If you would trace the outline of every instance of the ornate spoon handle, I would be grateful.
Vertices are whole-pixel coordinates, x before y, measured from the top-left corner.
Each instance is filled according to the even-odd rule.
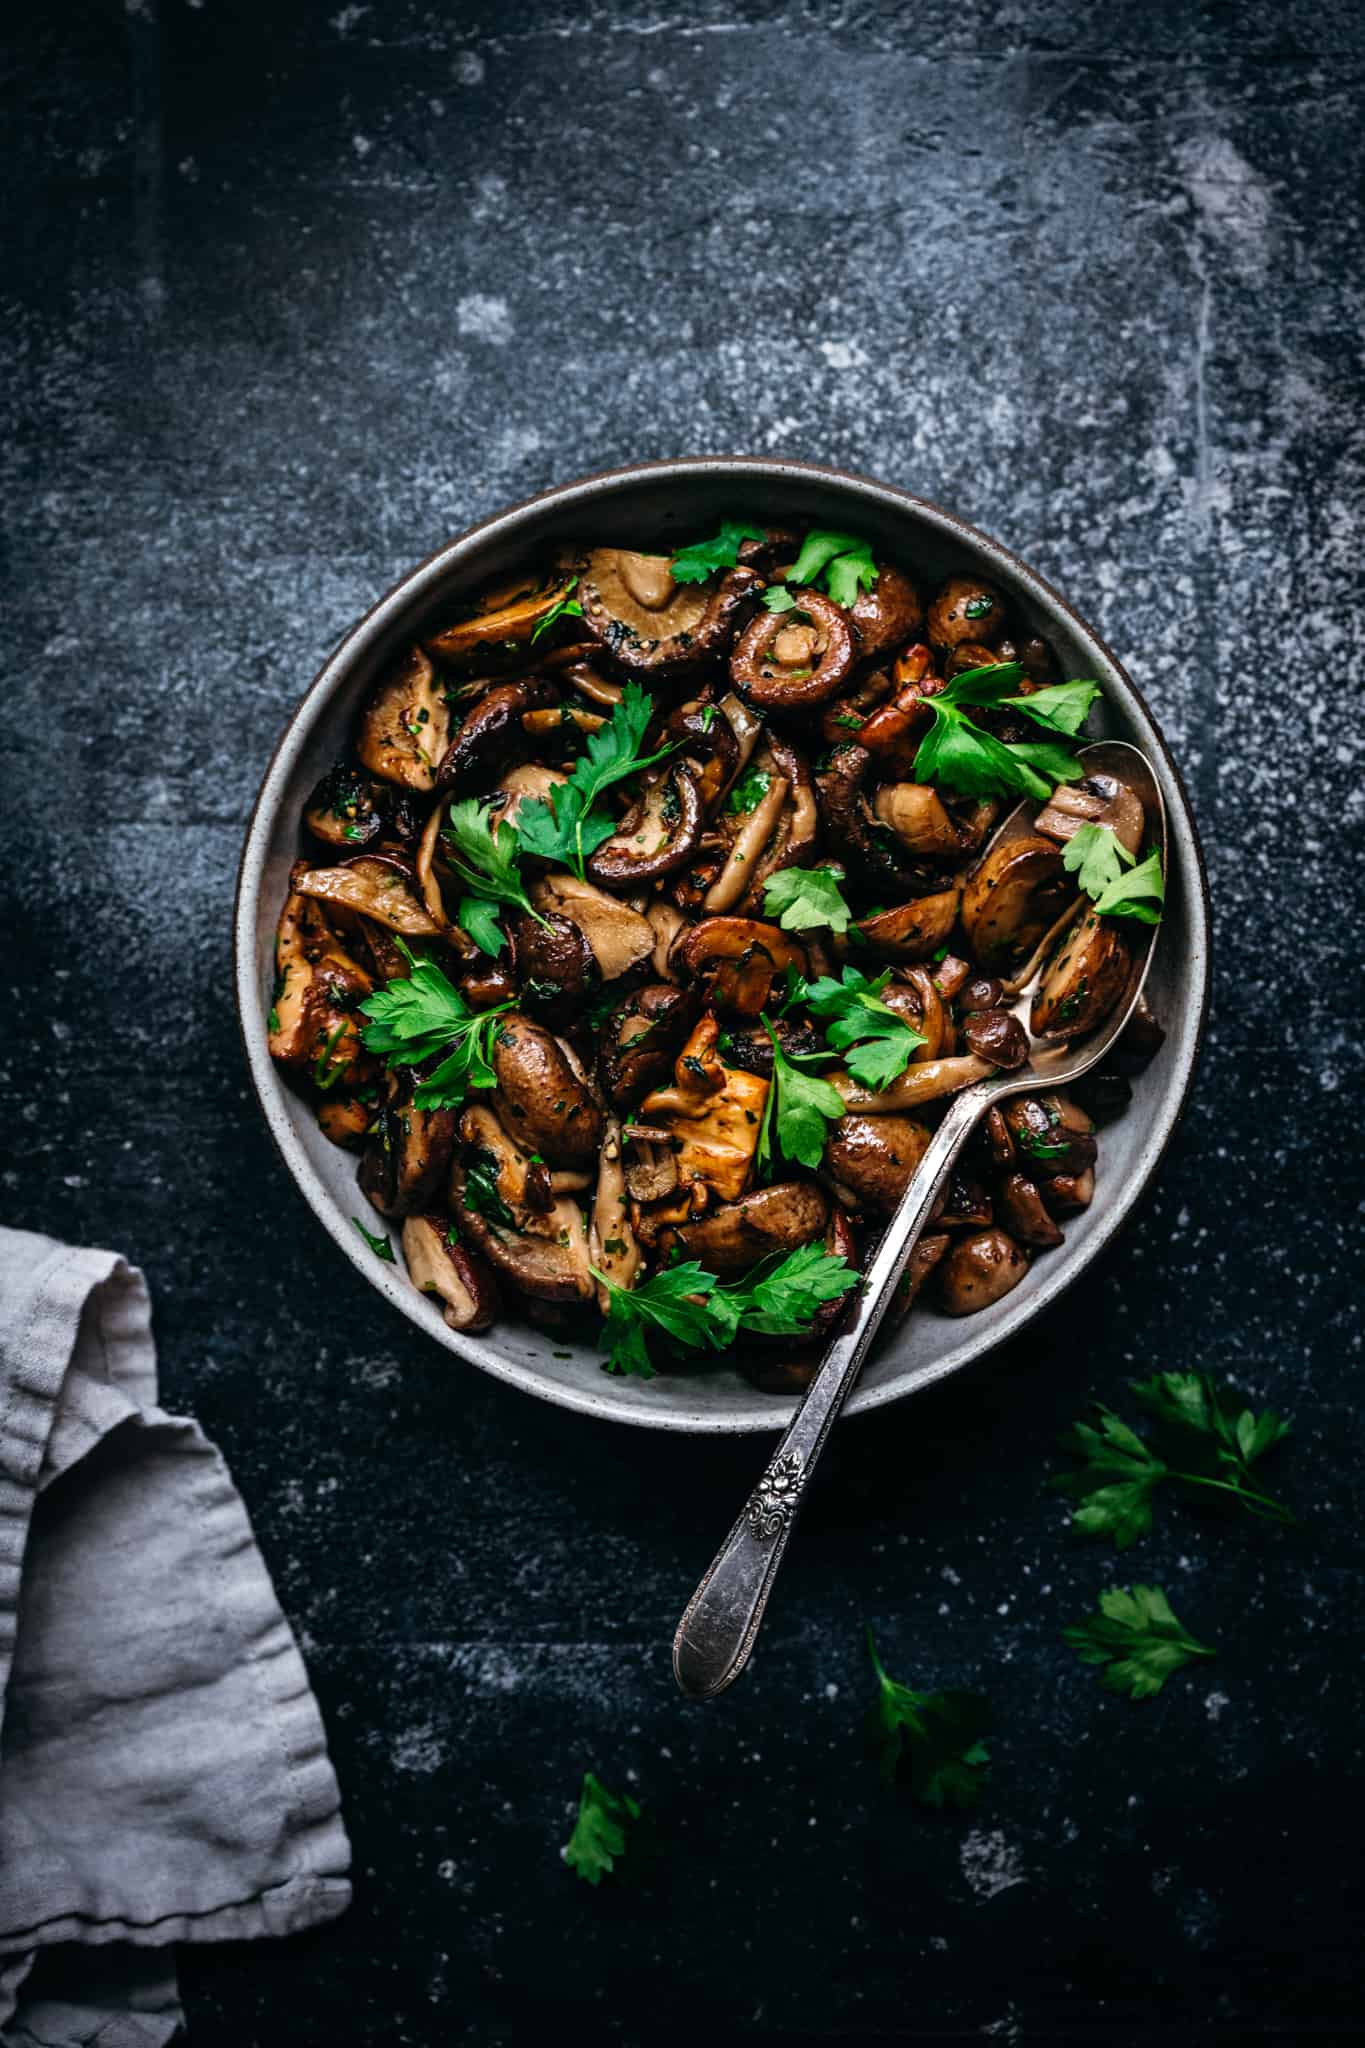
[[[796,1414],[747,1503],[690,1601],[674,1637],[673,1662],[677,1683],[690,1697],[716,1696],[742,1672],[753,1647],[767,1601],[814,1467],[846,1396],[855,1381],[948,1172],[976,1121],[995,1097],[990,1083],[979,1083],[954,1098],[893,1217],[864,1280],[852,1324],[833,1340]]]

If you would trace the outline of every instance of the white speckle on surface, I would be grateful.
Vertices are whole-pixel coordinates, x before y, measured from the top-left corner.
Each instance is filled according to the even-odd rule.
[[[373,147],[373,143],[371,139],[362,134],[357,133],[352,136],[352,146],[355,154],[362,159],[370,153]]]
[[[332,17],[329,24],[336,34],[344,40],[370,10],[367,5],[357,4],[349,4],[342,7],[337,14]]]
[[[1204,1704],[1206,1715],[1210,1722],[1217,1723],[1230,1702],[1229,1697],[1220,1691],[1214,1691],[1206,1696]]]
[[[391,1754],[393,1765],[398,1770],[412,1774],[429,1775],[439,1769],[444,1760],[444,1752],[431,1722],[424,1722],[399,1734],[393,1743]]]
[[[459,53],[454,60],[451,67],[452,73],[458,83],[468,87],[478,86],[484,81],[486,67],[484,60],[477,52],[466,50]]]
[[[829,340],[820,342],[818,346],[830,367],[837,370],[845,370],[867,366],[868,358],[860,344],[853,340]]]
[[[1202,222],[1215,234],[1262,255],[1271,209],[1270,195],[1254,170],[1227,139],[1216,135],[1193,138],[1180,146],[1177,156],[1184,181]]]
[[[1020,1851],[1008,1842],[1002,1831],[973,1830],[964,1837],[959,1850],[961,1868],[968,1884],[979,1898],[990,1898],[1007,1889],[1028,1882]]]
[[[504,298],[474,292],[458,300],[456,311],[457,332],[500,346],[505,345],[512,337],[513,325],[509,307]]]

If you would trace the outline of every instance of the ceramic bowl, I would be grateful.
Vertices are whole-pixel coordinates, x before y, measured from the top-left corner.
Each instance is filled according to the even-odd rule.
[[[1065,675],[1094,677],[1104,686],[1089,731],[1134,742],[1151,757],[1164,791],[1170,835],[1167,910],[1147,988],[1168,1035],[1160,1054],[1135,1083],[1132,1107],[1104,1130],[1096,1199],[1085,1215],[1067,1221],[1065,1246],[1036,1261],[1027,1279],[999,1304],[960,1321],[921,1307],[883,1344],[846,1405],[851,1415],[898,1400],[978,1359],[1042,1313],[1121,1229],[1161,1160],[1191,1085],[1208,994],[1208,905],[1196,830],[1182,782],[1155,721],[1128,675],[1097,634],[1040,576],[998,543],[937,506],[875,481],[810,465],[744,458],[702,458],[645,464],[572,482],[501,513],[452,541],[406,576],[340,641],[296,707],[265,773],[242,855],[235,915],[236,988],[248,1062],[263,1113],[291,1176],[340,1250],[416,1331],[451,1354],[452,1369],[474,1365],[544,1400],[623,1423],[683,1431],[725,1433],[778,1429],[792,1413],[792,1400],[763,1395],[723,1363],[647,1381],[606,1375],[598,1351],[508,1320],[480,1337],[454,1333],[398,1267],[375,1258],[351,1218],[373,1220],[355,1185],[356,1160],[321,1137],[311,1108],[286,1086],[267,1054],[266,1025],[273,975],[273,940],[305,797],[345,744],[353,716],[375,678],[402,649],[444,620],[457,596],[547,543],[571,537],[670,546],[713,530],[726,515],[855,530],[904,563],[928,586],[951,570],[976,569],[1006,591],[1020,619],[1049,639]]]

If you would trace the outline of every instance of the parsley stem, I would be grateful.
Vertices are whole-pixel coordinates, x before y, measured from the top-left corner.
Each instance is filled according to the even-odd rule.
[[[1297,1525],[1297,1518],[1280,1503],[1247,1485],[1168,1468],[1170,1477],[1183,1483],[1231,1493],[1247,1504],[1249,1511],[1266,1519],[1289,1525]]]

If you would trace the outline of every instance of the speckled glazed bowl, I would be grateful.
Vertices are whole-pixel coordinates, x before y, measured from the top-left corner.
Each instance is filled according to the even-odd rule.
[[[448,1352],[546,1400],[625,1423],[696,1432],[776,1431],[790,1417],[792,1401],[761,1394],[723,1364],[647,1381],[605,1375],[599,1352],[509,1320],[483,1336],[457,1335],[397,1267],[376,1260],[350,1219],[368,1213],[355,1185],[355,1159],[322,1138],[310,1107],[287,1088],[268,1056],[265,1027],[273,976],[273,941],[305,797],[345,744],[354,712],[380,671],[405,647],[443,621],[458,593],[504,571],[541,543],[574,537],[676,546],[734,515],[860,531],[931,583],[953,569],[976,568],[1005,590],[1021,616],[1050,640],[1065,675],[1095,677],[1104,687],[1091,730],[1135,742],[1152,758],[1164,791],[1169,827],[1168,908],[1147,987],[1168,1035],[1162,1051],[1135,1083],[1130,1110],[1104,1130],[1096,1201],[1087,1213],[1067,1221],[1065,1246],[1037,1261],[1024,1283],[995,1306],[961,1321],[921,1308],[887,1341],[866,1370],[845,1411],[858,1413],[904,1397],[990,1351],[1043,1311],[1119,1231],[1158,1165],[1191,1085],[1208,993],[1208,904],[1196,831],[1180,778],[1148,709],[1119,663],[1090,627],[1034,572],[997,543],[936,506],[874,481],[812,466],[755,459],[703,458],[646,464],[569,483],[496,516],[448,544],[405,577],[344,637],[298,704],[270,763],[252,815],[241,864],[235,918],[237,996],[250,1071],[267,1122],[294,1180],[339,1249],[413,1326]]]

